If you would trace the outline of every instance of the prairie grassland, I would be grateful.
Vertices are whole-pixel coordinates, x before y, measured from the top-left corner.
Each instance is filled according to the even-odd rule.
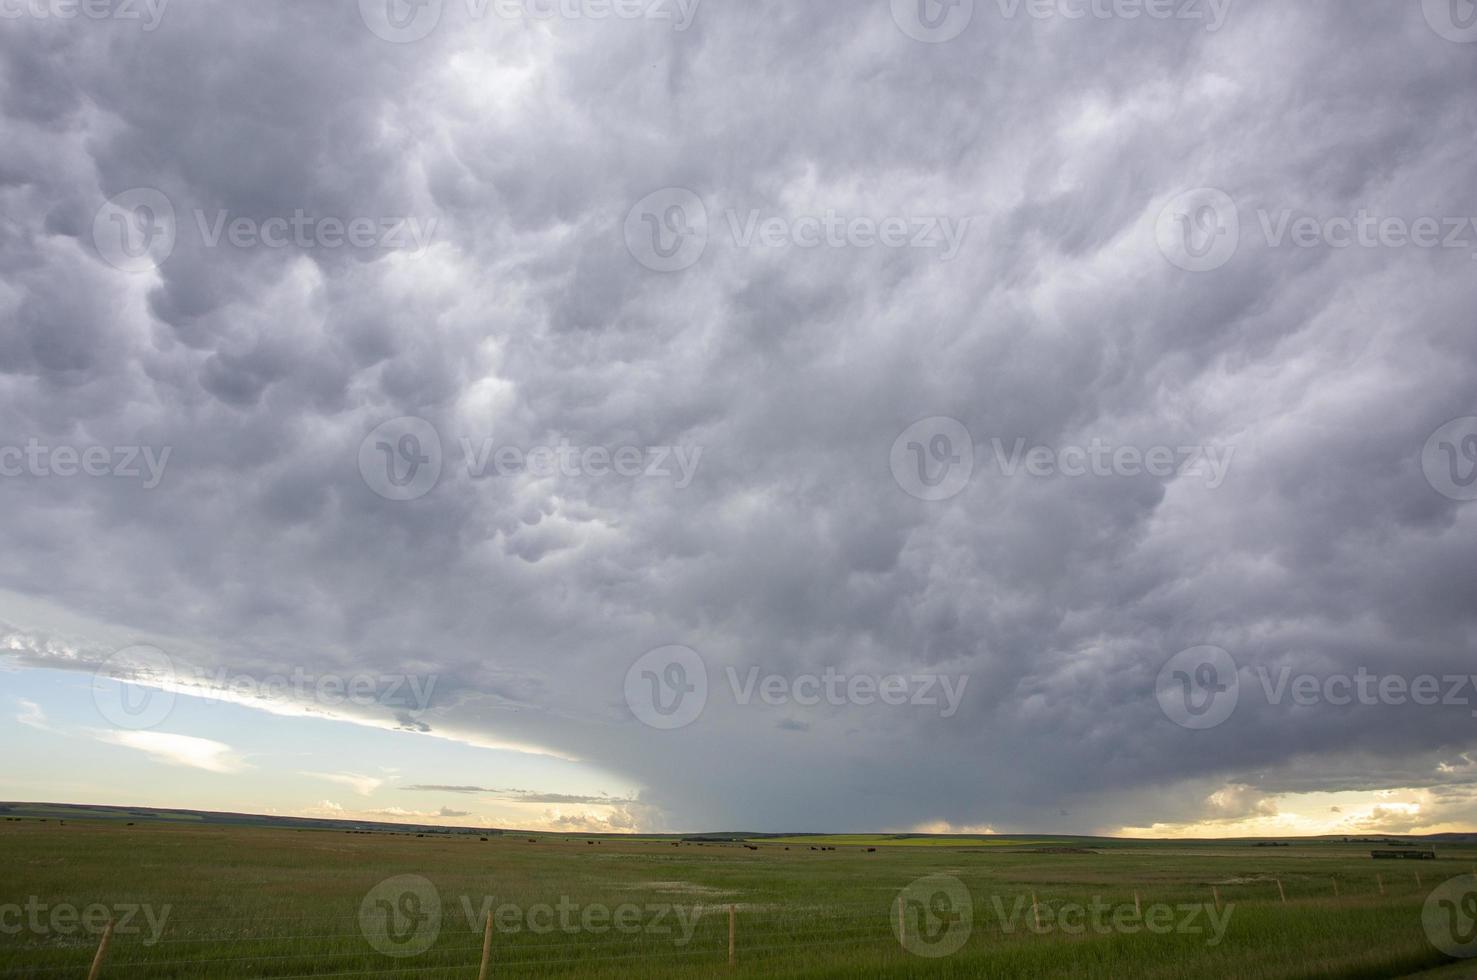
[[[86,977],[99,937],[51,916],[56,909],[105,905],[118,920],[136,905],[154,916],[155,930],[141,910],[113,938],[101,976],[110,980],[344,977],[474,978],[478,973],[488,912],[494,913],[491,977],[573,976],[990,977],[1276,978],[1398,976],[1449,967],[1452,961],[1432,947],[1421,924],[1422,903],[1436,883],[1473,871],[1477,852],[1443,848],[1438,862],[1372,861],[1367,846],[1311,842],[1286,848],[1256,848],[1243,844],[1116,844],[1091,854],[1034,853],[1026,846],[899,846],[817,852],[797,843],[699,844],[510,834],[489,840],[195,825],[35,819],[0,824],[0,978]],[[899,943],[898,893],[919,878],[948,875],[966,886],[973,920],[958,951],[937,958],[915,955]],[[363,913],[378,885],[397,876],[423,877],[433,889],[428,902],[383,906],[416,928],[415,942],[383,952],[368,936]],[[1073,908],[1132,909],[1136,896],[1143,907],[1174,907],[1170,931],[1076,929]],[[729,907],[735,908],[737,966],[728,969]],[[1217,942],[1208,923],[1217,892],[1225,929]],[[1194,931],[1183,923],[1191,907],[1200,907]],[[1044,928],[1034,930],[1033,899]]]
[[[770,844],[849,846],[924,846],[967,847],[1010,847],[1047,846],[1063,843],[1059,838],[1030,839],[1026,838],[994,838],[986,836],[923,836],[876,834],[823,834],[765,838],[764,842]]]

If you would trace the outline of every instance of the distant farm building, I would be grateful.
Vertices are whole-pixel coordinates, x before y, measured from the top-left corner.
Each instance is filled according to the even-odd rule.
[[[1376,859],[1400,859],[1423,860],[1436,860],[1436,854],[1434,850],[1413,850],[1392,850],[1382,851],[1376,850],[1371,852],[1372,857]]]

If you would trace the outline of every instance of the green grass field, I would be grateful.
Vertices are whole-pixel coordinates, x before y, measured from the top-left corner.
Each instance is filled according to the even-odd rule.
[[[158,923],[157,939],[142,911],[112,939],[101,977],[125,980],[148,978],[477,977],[487,912],[495,913],[490,976],[705,977],[721,974],[792,977],[1113,977],[1154,978],[1391,977],[1434,971],[1432,977],[1472,975],[1431,946],[1421,925],[1422,902],[1436,883],[1473,871],[1477,851],[1442,848],[1438,862],[1373,861],[1369,845],[1315,842],[1261,849],[1242,843],[1198,844],[1107,842],[1093,853],[1042,853],[1051,840],[892,842],[888,835],[775,838],[728,844],[531,835],[428,837],[119,821],[32,819],[0,821],[0,978],[85,978],[99,940],[55,910],[103,905],[118,917],[145,905]],[[905,950],[897,937],[898,894],[919,878],[949,876],[966,886],[973,925],[963,932],[955,905],[940,919],[905,904],[905,925],[919,949],[919,931],[965,937],[957,951],[934,959]],[[1162,934],[1112,927],[1112,914],[1128,917],[1136,894],[1145,909],[1170,907],[1174,925]],[[386,906],[375,905],[373,889],[397,875],[425,878],[433,890],[417,905],[390,888]],[[385,955],[366,937],[366,921],[399,930],[386,948],[414,956]],[[1107,932],[1076,928],[1073,907],[1096,903]],[[1218,891],[1225,931],[1215,943],[1208,922]],[[737,967],[728,969],[729,907],[735,908]],[[1032,895],[1045,926],[1033,932]],[[1197,932],[1183,922],[1195,906]]]
[[[905,835],[805,835],[765,838],[766,844],[788,844],[850,846],[928,846],[965,847],[1001,847],[1048,846],[1064,842],[1059,838],[1005,838],[982,836],[966,836],[944,837]]]

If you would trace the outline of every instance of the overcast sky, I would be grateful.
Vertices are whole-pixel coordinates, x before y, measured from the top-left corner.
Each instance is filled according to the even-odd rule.
[[[708,0],[326,0],[322,3],[0,0],[0,737],[9,748],[0,797],[610,830],[968,830],[1190,834],[1477,829],[1477,249],[1477,12],[1467,0],[839,1]]]

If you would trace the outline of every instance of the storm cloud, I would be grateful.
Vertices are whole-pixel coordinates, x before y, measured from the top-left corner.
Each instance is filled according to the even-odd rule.
[[[1444,802],[1430,821],[1475,819],[1472,705],[1278,700],[1260,676],[1477,674],[1477,505],[1466,492],[1476,448],[1477,364],[1477,213],[1477,41],[1437,3],[1172,3],[1173,18],[1077,4],[899,2],[501,5],[191,0],[105,18],[9,15],[0,29],[0,395],[2,588],[113,628],[107,636],[67,632],[0,608],[15,661],[90,671],[114,648],[146,641],[202,671],[435,676],[430,705],[345,704],[338,710],[433,737],[529,747],[598,765],[639,785],[643,829],[856,830],[942,825],[1081,832],[1257,814],[1267,794],[1423,788]],[[1163,706],[1161,669],[1182,650],[1226,650],[1240,688],[1234,712],[1216,727],[1186,729]],[[707,678],[702,712],[678,728],[649,723],[631,692],[695,677],[632,665],[668,646],[694,651]],[[969,680],[952,714],[928,703],[922,678]],[[603,800],[532,789],[511,794],[540,803]],[[461,794],[497,778],[469,770]]]

